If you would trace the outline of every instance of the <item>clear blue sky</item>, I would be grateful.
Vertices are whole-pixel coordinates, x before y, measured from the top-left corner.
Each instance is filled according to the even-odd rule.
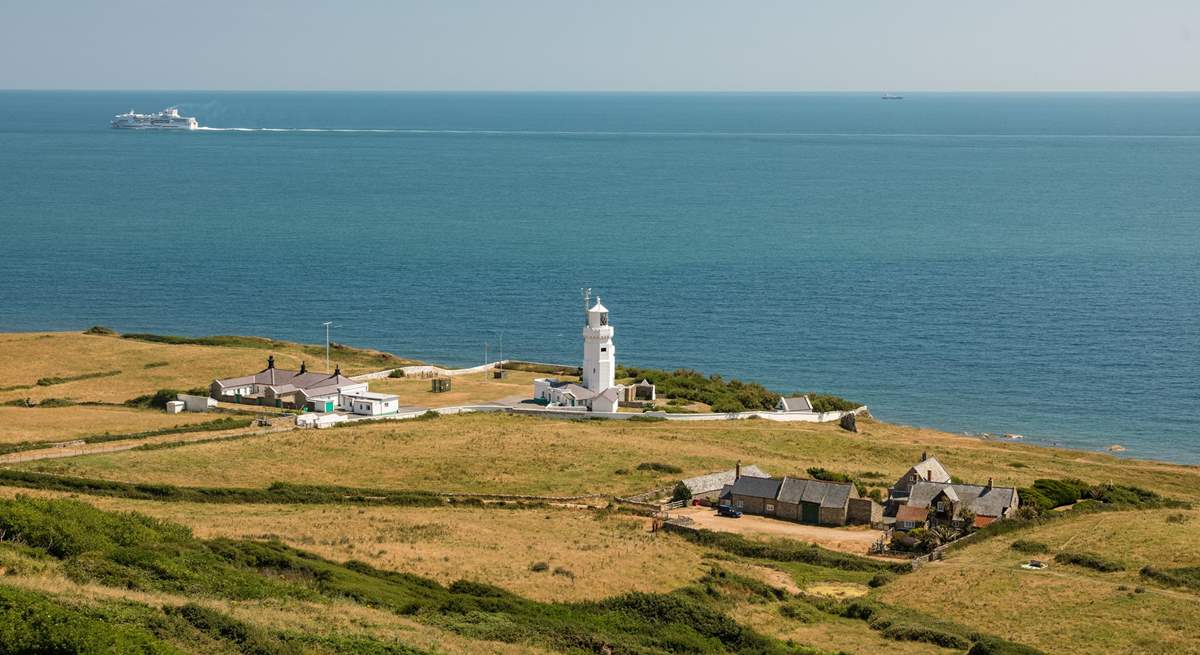
[[[275,0],[0,0],[0,88],[105,89],[666,90],[995,90],[1200,90],[1200,0],[839,0],[817,1],[605,0],[408,1],[402,0],[291,1]]]

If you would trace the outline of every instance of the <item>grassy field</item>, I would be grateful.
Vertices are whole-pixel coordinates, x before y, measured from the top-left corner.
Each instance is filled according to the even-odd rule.
[[[441,491],[569,495],[591,493],[627,494],[671,483],[673,479],[731,467],[737,461],[757,464],[774,475],[802,473],[811,465],[854,474],[882,472],[881,485],[897,478],[926,450],[938,456],[953,474],[973,482],[993,478],[996,485],[1026,485],[1041,477],[1074,477],[1094,481],[1118,480],[1182,499],[1200,500],[1200,468],[1120,459],[1106,454],[1041,448],[1022,444],[987,441],[863,420],[858,434],[847,433],[832,425],[782,424],[765,421],[709,422],[698,424],[558,421],[516,416],[462,415],[417,422],[388,422],[327,430],[284,433],[250,441],[200,445],[180,450],[140,452],[78,458],[34,465],[40,470],[131,481],[210,486],[265,486],[273,481],[344,484],[368,479],[374,487]],[[661,462],[682,468],[680,476],[637,469],[643,462]]]
[[[185,389],[208,386],[214,378],[245,375],[265,368],[267,355],[274,354],[279,368],[298,368],[301,361],[307,361],[315,371],[323,368],[323,347],[281,342],[265,343],[259,340],[245,340],[243,346],[220,346],[156,343],[118,337],[75,333],[0,333],[0,370],[5,371],[5,382],[0,387],[0,402],[16,398],[66,398],[117,403],[164,388]],[[393,358],[385,360],[367,351],[345,349],[335,352],[333,361],[342,364],[345,373],[354,374],[397,366],[412,361]],[[115,371],[119,373],[49,385],[38,385],[38,380],[53,378],[67,379]]]
[[[112,406],[94,406],[43,407],[0,407],[0,444],[49,441],[63,441],[104,434],[119,434],[143,432],[210,421],[215,416],[201,413],[166,414],[160,410],[149,410]]]
[[[401,405],[411,405],[419,407],[438,407],[490,403],[502,400],[523,399],[531,397],[534,379],[546,375],[520,371],[510,371],[507,378],[502,380],[492,379],[490,371],[486,379],[482,373],[452,377],[452,390],[435,394],[431,390],[431,380],[426,378],[389,378],[370,382],[371,390],[399,395]]]
[[[889,585],[881,596],[886,601],[916,609],[929,608],[929,598],[954,598],[954,602],[939,605],[942,616],[1063,655],[1102,653],[1200,653],[1200,595],[1156,586],[1137,575],[1142,566],[1195,566],[1200,559],[1200,511],[1156,510],[1091,514],[1055,522],[967,547],[906,577],[902,584]],[[1044,571],[1027,571],[1019,566],[1031,557],[1010,548],[1015,539],[1032,540],[1046,544],[1051,551],[1040,558],[1050,561],[1052,553],[1064,550],[1093,552],[1126,563],[1126,571],[1103,573],[1080,567],[1053,563]],[[1167,522],[1169,516],[1185,516],[1184,523]]]
[[[49,557],[9,538],[0,539],[0,590],[21,589],[107,625],[161,625],[163,609],[194,601],[266,635],[313,636],[299,651],[197,636],[207,653],[377,653],[379,643],[403,643],[422,652],[511,654],[567,651],[561,638],[536,628],[546,620],[569,620],[591,652],[603,652],[594,635],[633,643],[644,634],[588,614],[629,592],[664,593],[719,613],[774,640],[761,650],[714,644],[710,652],[773,652],[786,639],[830,652],[950,655],[966,650],[901,639],[883,626],[897,623],[957,639],[981,630],[1055,653],[1200,653],[1200,592],[1143,578],[1142,566],[1175,569],[1200,563],[1200,509],[1079,513],[956,549],[944,560],[870,589],[874,571],[767,556],[649,531],[647,520],[609,511],[559,507],[511,508],[290,504],[180,502],[149,485],[142,500],[88,495],[77,497],[106,512],[135,512],[186,526],[201,540],[217,539],[217,552],[278,541],[334,563],[354,561],[447,585],[461,578],[496,586],[520,598],[491,602],[511,605],[512,614],[490,609],[459,614],[460,595],[411,613],[394,599],[412,592],[373,586],[312,595],[312,590],[358,570],[329,563],[332,578],[281,575],[268,565],[262,584],[284,584],[293,592],[267,597],[234,597],[211,592],[183,594],[155,584],[194,563],[182,559],[153,565],[137,586],[120,578],[154,558],[136,549],[97,569],[98,555]],[[963,480],[1024,486],[1041,477],[1132,484],[1178,499],[1200,502],[1200,468],[965,437],[862,419],[856,435],[831,425],[783,424],[760,420],[701,423],[572,421],[481,414],[270,434],[246,439],[23,463],[15,468],[138,483],[263,489],[275,481],[380,489],[559,495],[632,493],[670,484],[678,478],[753,463],[775,475],[800,474],[814,466],[862,477],[876,487],[887,486],[927,450]],[[0,335],[0,361],[10,372],[8,384],[28,387],[0,392],[0,402],[14,398],[68,398],[117,402],[162,388],[204,386],[214,377],[258,371],[269,351],[286,367],[319,361],[308,346],[236,340],[210,345],[147,342],[114,337],[56,333]],[[0,407],[0,443],[155,430],[213,418],[109,406]],[[431,394],[428,380],[373,380],[372,390],[396,392],[405,404],[424,406],[485,402],[528,395],[535,374],[515,372],[502,382],[475,376],[455,379],[453,393]],[[1059,552],[1084,552],[1117,561],[1125,568],[1110,574],[1052,560]],[[882,623],[840,613],[846,599],[860,596],[890,618]],[[375,353],[344,353],[349,372],[385,368]],[[0,497],[66,498],[71,494],[0,487]],[[1018,539],[1045,544],[1046,554],[1030,555],[1010,547]],[[1050,570],[1032,573],[1018,567],[1033,555],[1051,561]],[[665,474],[637,467],[644,462],[678,466],[682,473]],[[88,541],[90,532],[62,528],[61,538]],[[175,442],[184,435],[165,435],[146,440]]]

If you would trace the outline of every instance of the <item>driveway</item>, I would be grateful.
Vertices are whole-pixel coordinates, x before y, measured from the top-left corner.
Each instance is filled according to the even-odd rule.
[[[882,537],[884,532],[860,526],[837,528],[803,524],[767,517],[745,515],[737,519],[719,517],[712,508],[693,506],[670,511],[672,517],[686,517],[692,520],[697,527],[714,531],[789,538],[812,543],[834,550],[859,555],[867,554],[871,545]]]

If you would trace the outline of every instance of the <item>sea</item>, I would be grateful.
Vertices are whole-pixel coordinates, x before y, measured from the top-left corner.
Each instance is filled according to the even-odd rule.
[[[556,362],[580,361],[584,287],[610,309],[619,364],[689,369],[759,382],[782,392],[824,391],[862,402],[881,420],[967,433],[1020,434],[1029,442],[1096,451],[1120,444],[1126,456],[1200,464],[1200,94],[905,94],[901,101],[870,93],[631,93],[2,92],[0,96],[0,331],[81,330],[98,323],[121,331],[187,335],[242,334],[321,343],[330,321],[333,340],[457,367],[499,357]],[[206,128],[191,133],[110,130],[114,113],[155,111],[174,105]]]

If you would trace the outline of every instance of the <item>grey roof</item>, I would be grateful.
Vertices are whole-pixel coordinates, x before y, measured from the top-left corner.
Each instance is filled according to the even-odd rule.
[[[683,484],[687,486],[693,496],[717,490],[734,483],[737,473],[735,468],[723,471],[682,480]],[[746,477],[763,478],[769,478],[769,475],[754,465],[749,465],[741,467],[741,475]]]
[[[277,393],[286,393],[298,390],[303,390],[351,384],[358,384],[358,382],[338,373],[316,372],[304,372],[273,368],[268,368],[252,375],[216,380],[217,385],[223,388],[244,386],[252,384],[273,387]]]
[[[778,501],[786,503],[798,504],[801,502],[818,504],[823,507],[841,508],[846,506],[854,488],[852,484],[790,477],[785,477],[778,495]]]
[[[574,396],[577,400],[584,400],[594,398],[597,394],[593,391],[581,385],[573,383],[568,383],[557,388],[561,388],[564,392],[568,392]]]
[[[780,401],[784,411],[803,411],[808,412],[813,410],[810,400],[807,396],[796,396],[794,397],[782,397]]]
[[[931,457],[922,461],[910,468],[909,473],[916,473],[920,480],[938,483],[950,483],[951,477],[943,466],[936,458]]]
[[[978,485],[939,483],[930,482],[918,482],[912,488],[907,504],[916,507],[928,507],[935,497],[944,489],[948,488],[957,495],[965,508],[983,516],[1003,516],[1007,510],[1012,508],[1017,497],[1016,490],[1010,487],[986,487]]]
[[[735,481],[731,490],[732,494],[759,498],[774,499],[777,497],[781,484],[781,480],[769,478],[759,478],[743,476]]]

